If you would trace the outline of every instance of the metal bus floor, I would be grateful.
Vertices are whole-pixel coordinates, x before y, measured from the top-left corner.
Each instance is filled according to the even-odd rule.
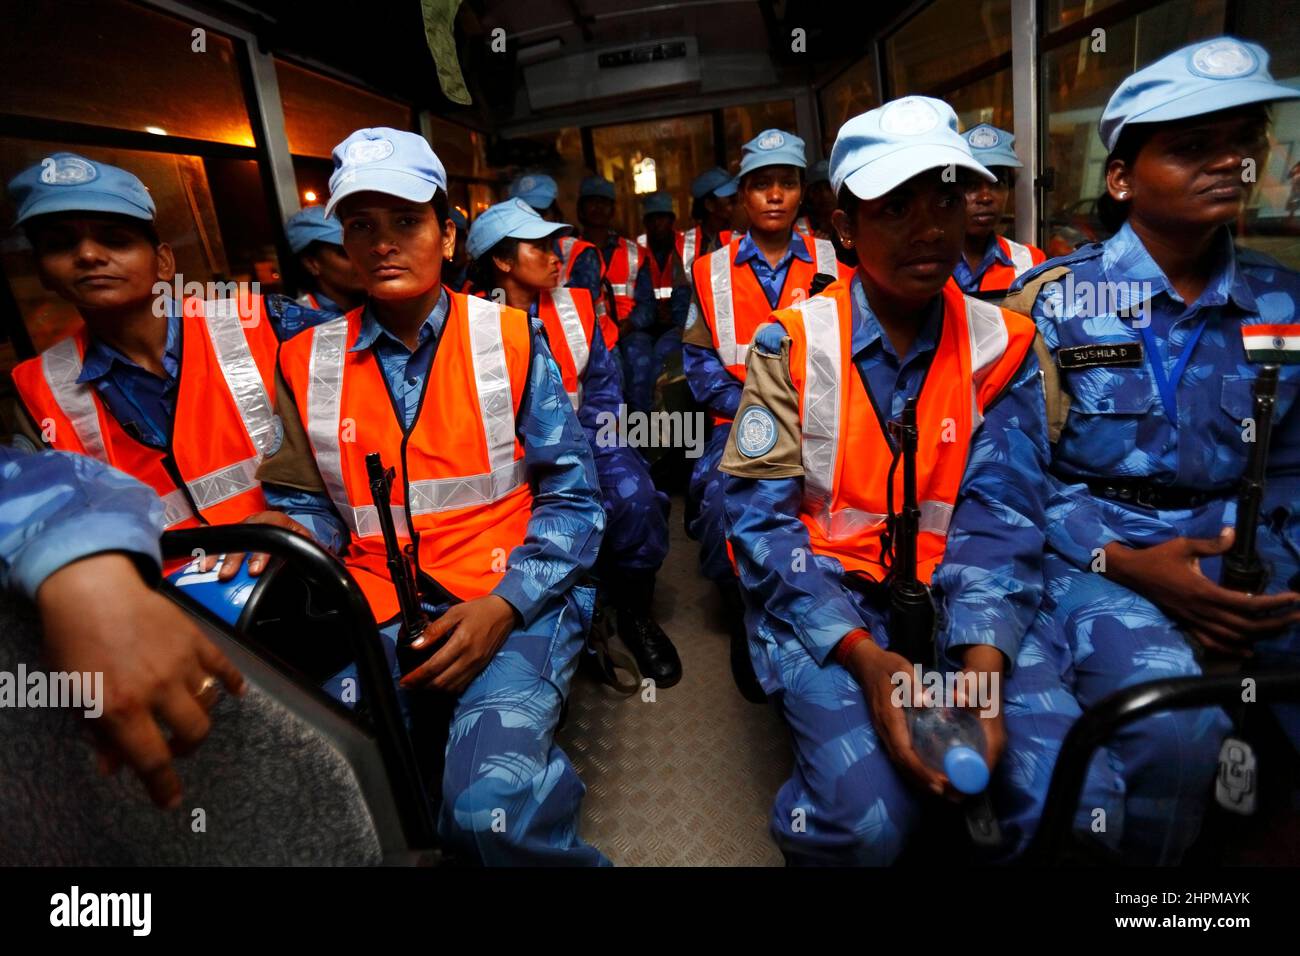
[[[787,731],[772,707],[751,704],[741,697],[732,680],[721,603],[713,585],[698,573],[697,546],[683,531],[682,499],[675,495],[670,519],[672,547],[657,582],[655,614],[681,654],[684,677],[674,688],[656,690],[654,702],[643,701],[641,693],[624,699],[579,670],[571,691],[568,720],[557,736],[587,787],[579,833],[619,866],[779,866],[783,861],[767,830],[774,794],[790,773],[791,755]]]

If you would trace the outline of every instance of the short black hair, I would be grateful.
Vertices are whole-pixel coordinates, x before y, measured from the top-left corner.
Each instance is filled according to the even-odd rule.
[[[470,263],[467,274],[475,290],[489,293],[497,285],[494,258],[510,259],[516,258],[520,240],[513,237],[505,237]]]
[[[84,218],[88,216],[110,220],[120,225],[128,226],[142,233],[155,250],[161,245],[161,239],[153,222],[121,214],[90,211],[68,211],[39,215],[25,221],[21,227],[28,242],[34,247],[36,235],[40,229],[62,220]]]

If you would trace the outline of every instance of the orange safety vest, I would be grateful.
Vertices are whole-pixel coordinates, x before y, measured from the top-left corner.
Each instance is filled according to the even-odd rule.
[[[1046,260],[1046,254],[1035,246],[1023,245],[1000,236],[995,236],[1002,250],[1012,261],[1012,266],[1006,266],[996,260],[983,275],[980,282],[980,291],[988,291],[1009,289],[1016,279],[1028,270]]]
[[[886,475],[894,452],[853,361],[850,282],[840,280],[820,294],[774,316],[791,336],[790,375],[800,398],[804,492],[799,516],[807,528],[813,551],[839,560],[844,568],[882,582],[886,575],[881,548],[888,510]],[[971,438],[983,419],[983,411],[1013,380],[1033,342],[1034,324],[1025,317],[963,294],[954,282],[944,285],[942,333],[918,400],[917,494],[921,513],[917,552],[918,576],[927,583],[944,554],[948,526],[966,470]],[[902,468],[895,473],[894,505],[902,503]]]
[[[617,245],[607,265],[606,276],[613,294],[617,318],[620,322],[626,319],[635,306],[635,286],[638,273],[645,261],[648,250],[636,243],[620,237]]]
[[[365,465],[366,453],[381,452],[385,465],[396,470],[390,507],[401,546],[415,542],[418,569],[456,597],[466,601],[487,595],[503,577],[509,553],[524,541],[533,501],[525,470],[524,451],[515,434],[516,417],[527,383],[532,345],[527,313],[480,298],[449,291],[450,307],[416,418],[408,430],[396,414],[381,367],[369,350],[349,351],[361,329],[362,308],[307,330],[282,345],[280,367],[301,415],[325,488],[353,536],[343,561],[365,593],[378,622],[390,621],[399,611]]]
[[[590,242],[573,236],[565,236],[558,240],[561,258],[560,285],[565,287],[570,280],[577,258],[587,249],[595,249],[597,253],[597,260],[600,265],[600,281],[604,281],[608,272],[608,266],[598,248]],[[611,348],[617,343],[619,334],[617,324],[608,314],[607,305],[602,297],[593,303],[606,345]]]
[[[550,348],[560,370],[564,388],[575,410],[581,405],[582,383],[590,355],[595,325],[595,313],[587,290],[559,287],[542,293],[539,303],[539,315],[545,327]]]
[[[734,263],[742,237],[733,237],[726,245],[696,260],[693,271],[695,291],[705,322],[712,336],[714,347],[727,370],[743,383],[749,344],[755,331],[774,312],[761,285],[748,264],[737,268]],[[815,261],[808,263],[796,257],[791,260],[776,309],[788,308],[800,295],[806,295],[815,275],[820,273],[835,276],[845,281],[852,277],[853,269],[837,262],[832,242],[796,234]],[[731,420],[714,415],[715,425]]]
[[[155,449],[133,438],[103,404],[93,385],[77,383],[91,335],[86,327],[16,367],[12,374],[20,400],[53,449],[90,456],[126,472],[154,489],[163,500],[167,529],[237,522],[268,507],[255,474],[263,458],[276,448],[278,428],[274,412],[276,336],[264,313],[260,296],[209,301],[186,299],[182,311],[181,357],[172,436],[167,449]]]

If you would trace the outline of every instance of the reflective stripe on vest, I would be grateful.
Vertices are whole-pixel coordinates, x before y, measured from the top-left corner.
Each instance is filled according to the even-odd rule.
[[[563,280],[567,280],[569,276],[572,264],[574,250],[577,244],[577,240],[573,237],[562,237],[559,242],[562,257],[561,268],[561,273]]]
[[[980,386],[992,367],[1001,357],[1008,345],[1009,337],[1000,307],[991,303],[969,296],[965,296],[968,338],[970,345],[972,380],[972,433],[984,421],[979,403],[976,399]]]
[[[620,241],[627,256],[627,280],[623,283],[611,283],[611,288],[614,295],[618,296],[631,297],[635,292],[635,285],[639,267],[639,250],[636,244],[626,240]]]
[[[834,277],[838,275],[838,265],[833,244],[830,240],[823,239],[814,239],[814,252],[816,272]]]
[[[1026,246],[1011,240],[1003,238],[1004,247],[1012,261],[1015,272],[1017,278],[1034,266],[1031,250]]]
[[[583,376],[589,360],[590,352],[585,329],[571,291],[566,288],[557,288],[550,291],[551,300],[560,321],[567,347],[575,368],[577,384],[577,391],[568,393],[572,405],[576,410],[581,403]]]
[[[82,372],[82,359],[74,336],[60,341],[41,354],[43,376],[57,404],[71,423],[77,439],[88,455],[110,464],[99,423],[98,412],[91,388],[76,382]]]
[[[347,343],[348,321],[343,317],[317,326],[311,331],[312,339],[307,390],[308,435],[312,443],[319,471],[331,499],[355,536],[366,537],[381,534],[377,511],[373,505],[365,505],[355,508],[350,503],[342,474],[340,441],[342,384]],[[390,509],[399,536],[409,537],[404,510],[393,505]]]
[[[689,273],[689,271],[696,255],[698,244],[698,238],[701,231],[700,227],[696,226],[683,235],[681,255],[684,269]]]
[[[220,369],[237,407],[245,428],[262,458],[271,452],[276,440],[274,413],[259,370],[252,356],[234,300],[224,299],[203,302],[205,325]]]
[[[514,460],[515,417],[511,384],[504,343],[500,331],[500,306],[485,299],[469,296],[467,322],[481,422],[484,430],[490,471],[482,474],[452,478],[409,481],[411,515],[433,513],[495,502],[518,488],[526,479],[525,459]]]

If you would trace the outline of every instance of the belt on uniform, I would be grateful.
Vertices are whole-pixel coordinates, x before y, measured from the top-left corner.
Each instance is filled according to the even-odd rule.
[[[1213,501],[1222,499],[1232,494],[1231,490],[1208,491],[1164,484],[1142,479],[1089,479],[1086,484],[1095,496],[1127,504],[1135,504],[1143,507],[1160,510],[1184,510],[1196,508]]]

